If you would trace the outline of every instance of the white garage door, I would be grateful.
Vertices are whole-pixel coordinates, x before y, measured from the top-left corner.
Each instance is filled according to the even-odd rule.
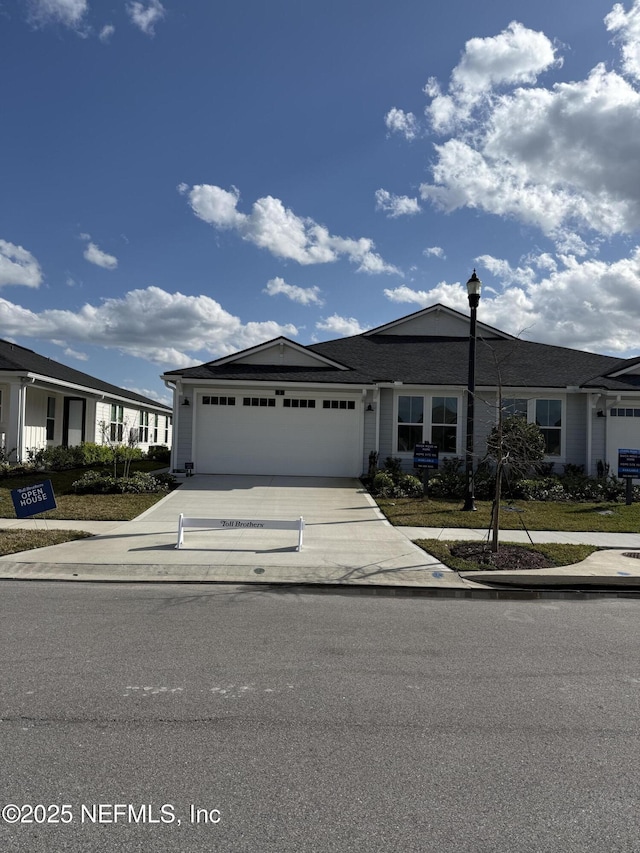
[[[297,475],[330,476],[359,476],[361,472],[362,443],[361,395],[324,395],[287,392],[285,396],[240,390],[217,394],[196,394],[195,469],[201,473]]]

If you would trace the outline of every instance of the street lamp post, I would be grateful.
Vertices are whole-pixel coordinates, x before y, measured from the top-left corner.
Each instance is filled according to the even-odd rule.
[[[474,409],[475,387],[476,336],[477,308],[480,300],[481,284],[474,268],[472,275],[467,283],[468,298],[470,309],[470,326],[468,372],[467,403],[466,448],[465,480],[466,484],[463,511],[476,511],[475,503],[473,469],[474,437]]]

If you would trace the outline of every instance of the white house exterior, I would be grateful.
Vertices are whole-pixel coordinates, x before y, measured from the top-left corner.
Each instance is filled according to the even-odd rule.
[[[469,317],[438,304],[360,335],[304,346],[282,337],[200,366],[165,372],[163,380],[174,389],[175,437],[172,462],[176,469],[191,461],[199,473],[272,474],[355,477],[367,471],[371,450],[383,460],[388,456],[400,457],[410,470],[416,442],[437,443],[441,456],[464,456],[469,335]],[[583,465],[587,473],[596,474],[599,461],[616,474],[619,448],[640,448],[640,359],[627,360],[522,340],[480,323],[478,327],[474,445],[479,455],[496,420],[500,399],[503,411],[517,413],[540,425],[545,438],[548,459],[560,473],[565,463]]]
[[[47,358],[11,342],[0,341],[0,442],[6,453],[17,462],[27,460],[29,451],[57,445],[74,446],[86,442],[105,443],[111,441],[127,443],[131,433],[141,449],[146,452],[152,445],[172,445],[172,412],[169,407],[130,391],[110,384]]]

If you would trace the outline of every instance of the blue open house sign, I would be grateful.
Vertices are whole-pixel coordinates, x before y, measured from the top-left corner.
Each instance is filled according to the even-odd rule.
[[[17,518],[23,518],[53,509],[57,506],[51,481],[47,480],[37,484],[12,490],[11,494]]]

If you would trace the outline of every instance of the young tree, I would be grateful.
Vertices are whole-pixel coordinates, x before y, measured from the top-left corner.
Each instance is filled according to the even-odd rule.
[[[528,422],[522,416],[514,415],[505,417],[502,405],[502,398],[499,394],[498,422],[492,429],[487,440],[487,450],[486,457],[495,465],[495,495],[493,504],[491,525],[492,529],[491,550],[497,552],[499,545],[499,525],[502,478],[507,471],[515,477],[521,477],[530,473],[544,457],[545,446],[543,434],[537,424]]]

